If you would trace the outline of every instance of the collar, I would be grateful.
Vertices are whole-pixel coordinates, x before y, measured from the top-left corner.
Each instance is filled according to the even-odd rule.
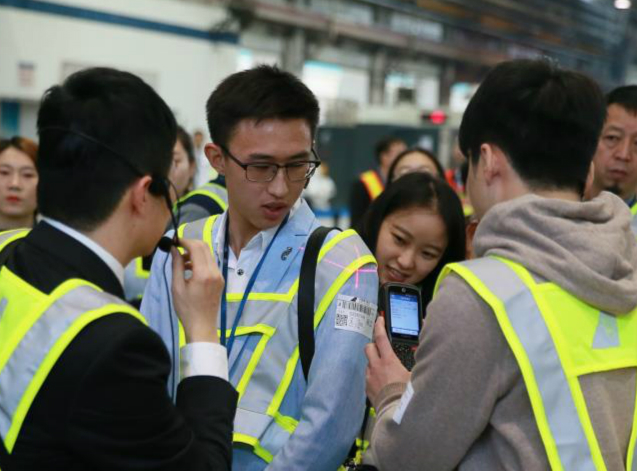
[[[262,253],[266,248],[276,233],[280,225],[278,225],[260,232],[253,237],[244,248],[258,248],[259,253]],[[220,228],[217,232],[214,243],[217,260],[221,260],[223,256],[224,232],[225,225],[227,224],[227,216],[228,212],[227,210],[221,215],[221,219],[218,227]],[[294,205],[292,207],[289,214],[289,221],[295,215],[302,202],[302,198],[298,198]],[[233,252],[231,248],[229,252]]]
[[[67,225],[54,219],[43,216],[42,220],[51,226],[57,229],[75,240],[90,250],[106,264],[117,278],[121,286],[123,286],[124,280],[124,268],[120,262],[110,253],[96,242],[78,231]]]
[[[629,207],[631,210],[637,203],[637,194],[635,195],[634,195],[630,198],[626,200],[625,201],[625,202]]]

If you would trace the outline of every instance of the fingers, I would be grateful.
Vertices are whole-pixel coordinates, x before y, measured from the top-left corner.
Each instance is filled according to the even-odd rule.
[[[383,319],[379,318],[376,322],[374,332],[374,341],[380,357],[385,357],[394,353],[388,337],[385,327]]]
[[[217,266],[212,259],[209,246],[202,241],[182,239],[180,244],[185,251],[183,256],[176,249],[172,249],[173,263],[173,300],[176,312],[184,328],[187,342],[218,342],[216,331],[217,315],[224,283]],[[184,271],[189,271],[193,274],[186,279]]]
[[[365,353],[367,357],[370,366],[375,364],[380,361],[380,357],[376,346],[374,343],[368,343],[365,347]]]
[[[189,267],[192,271],[194,279],[203,279],[203,280],[220,278],[220,274],[218,268],[214,262],[208,245],[202,241],[185,239],[181,239],[180,243],[187,252],[189,257],[190,265]]]
[[[203,253],[201,246],[202,245],[201,241],[192,240],[186,239],[180,239],[180,244],[185,250],[188,255],[190,268],[193,272],[193,277],[201,270],[202,264],[205,265],[205,261]]]
[[[175,246],[171,248],[172,264],[172,269],[173,273],[172,280],[173,290],[181,291],[185,282],[184,277],[185,266],[183,258]]]

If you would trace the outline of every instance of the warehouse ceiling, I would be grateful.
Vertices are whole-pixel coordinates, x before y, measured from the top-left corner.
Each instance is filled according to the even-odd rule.
[[[368,48],[385,48],[394,55],[408,54],[412,57],[420,55],[441,63],[452,62],[460,66],[486,67],[508,58],[547,56],[566,66],[590,73],[607,86],[621,81],[629,64],[634,63],[637,38],[637,5],[625,11],[616,9],[612,0],[334,0],[191,0],[206,3],[224,4],[241,31],[256,22],[302,29],[313,35],[321,34],[333,42],[342,39],[356,42]]]

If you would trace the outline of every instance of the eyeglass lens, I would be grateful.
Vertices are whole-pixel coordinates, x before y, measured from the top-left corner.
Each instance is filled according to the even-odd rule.
[[[278,166],[270,164],[248,164],[246,170],[248,180],[256,182],[264,182],[273,180],[278,172]],[[284,166],[288,179],[291,181],[302,181],[311,176],[316,166],[313,162],[299,162],[297,163],[290,163]]]

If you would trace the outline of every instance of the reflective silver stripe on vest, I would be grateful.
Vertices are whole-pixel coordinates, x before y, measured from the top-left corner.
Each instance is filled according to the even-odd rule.
[[[22,232],[30,230],[25,228],[26,229],[18,229],[5,231],[0,233],[0,247],[7,241],[18,234]]]
[[[2,318],[6,309],[8,302],[6,298],[2,298],[4,299],[0,300],[0,322]]]
[[[66,332],[73,323],[86,313],[112,303],[122,304],[121,300],[106,293],[100,292],[92,287],[84,285],[73,289],[59,298],[48,308],[42,314],[21,340],[0,372],[0,437],[6,437],[12,424],[14,415],[21,400],[38,369],[47,355],[61,336]]]
[[[637,214],[633,216],[631,222],[631,228],[633,233],[637,236]]]
[[[204,185],[199,189],[208,191],[216,195],[225,203],[227,208],[228,200],[228,196],[226,188],[218,184],[212,183],[208,183]]]
[[[548,328],[530,290],[512,269],[501,261],[489,257],[461,263],[478,277],[492,293],[496,295],[504,304],[508,318],[531,364],[546,413],[548,424],[556,444],[558,454],[565,471],[596,471],[585,433],[581,425],[565,374]]]
[[[206,224],[209,220],[209,218],[205,218],[187,224],[185,225],[183,234],[183,238],[187,239],[202,240],[204,239],[204,234],[203,232]]]

